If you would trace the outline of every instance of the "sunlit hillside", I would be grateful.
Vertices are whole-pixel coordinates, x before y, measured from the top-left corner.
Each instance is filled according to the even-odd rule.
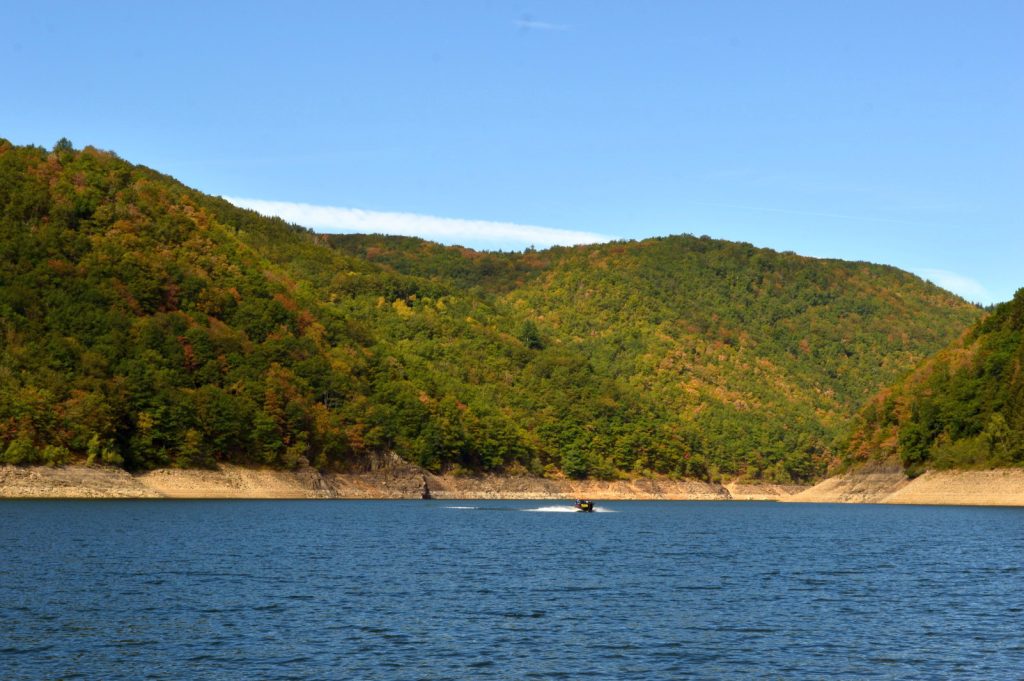
[[[954,296],[894,267],[807,258],[729,242],[686,236],[519,253],[482,253],[404,237],[324,236],[240,209],[98,149],[16,147],[0,140],[0,456],[10,463],[94,461],[134,468],[210,466],[222,461],[290,468],[307,462],[324,469],[360,466],[368,453],[388,449],[431,470],[529,472],[536,474],[607,477],[654,474],[701,477],[746,475],[784,481],[818,477],[834,454],[833,444],[864,400],[961,334],[982,312]]]

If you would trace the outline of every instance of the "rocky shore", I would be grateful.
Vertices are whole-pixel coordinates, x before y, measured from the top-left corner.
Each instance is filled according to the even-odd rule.
[[[768,500],[790,502],[985,505],[1024,506],[1024,469],[930,472],[909,481],[898,467],[880,467],[830,478],[812,487],[733,482],[724,486],[700,481],[648,478],[614,481],[585,481],[517,476],[437,476],[393,457],[371,462],[364,471],[345,474],[323,474],[312,468],[283,471],[225,465],[216,470],[190,470],[164,469],[133,475],[116,468],[72,465],[58,468],[0,466],[0,497],[22,498],[326,499],[420,499],[426,485],[434,499],[569,499],[584,497],[605,500]]]

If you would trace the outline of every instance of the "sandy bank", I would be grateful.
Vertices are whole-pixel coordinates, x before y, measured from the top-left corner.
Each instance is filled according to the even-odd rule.
[[[428,476],[431,492],[436,498],[461,499],[564,499],[587,498],[606,500],[727,500],[732,498],[723,486],[691,480],[642,479],[623,481],[599,481],[555,480],[526,477],[483,476],[479,477]]]
[[[933,505],[969,505],[1024,506],[1024,469],[1003,469],[984,471],[930,471],[910,481],[897,466],[850,473],[828,479],[804,491],[779,500],[792,502],[912,504]]]
[[[805,485],[786,485],[767,483],[732,482],[725,485],[731,499],[748,501],[771,500],[781,500],[802,492],[809,488]]]
[[[339,498],[354,499],[419,499],[425,482],[436,499],[569,499],[585,497],[603,500],[772,500],[794,502],[1024,506],[1024,469],[930,472],[909,481],[898,467],[880,467],[830,478],[810,488],[735,482],[725,486],[690,480],[646,479],[615,481],[581,481],[512,476],[435,476],[394,457],[357,474],[322,474],[311,468],[289,471],[264,470],[225,465],[216,470],[159,470],[133,476],[117,468],[74,466],[57,468],[0,466],[0,498],[112,498],[289,499]]]
[[[340,498],[357,499],[420,499],[425,481],[436,499],[568,499],[584,497],[607,500],[645,499],[654,500],[727,500],[733,498],[724,486],[690,480],[644,479],[624,481],[591,481],[557,480],[520,476],[435,476],[395,458],[360,473],[322,475],[311,467],[294,471],[261,470],[224,465],[217,470],[187,470],[165,469],[132,475],[118,469],[101,467],[69,466],[58,468],[0,466],[0,497],[41,498],[128,498],[271,499]]]
[[[883,503],[896,504],[927,504],[1024,506],[1024,469],[1000,469],[987,471],[932,471],[919,476],[887,497]]]
[[[901,467],[895,466],[880,466],[829,478],[810,488],[786,498],[784,501],[818,503],[883,503],[883,500],[909,483]]]

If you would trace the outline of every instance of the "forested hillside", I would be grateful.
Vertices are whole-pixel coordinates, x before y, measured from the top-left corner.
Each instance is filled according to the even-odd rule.
[[[832,455],[831,445],[863,401],[959,335],[981,311],[906,272],[875,265],[818,260],[738,244],[687,236],[520,253],[482,253],[406,238],[370,236],[325,237],[230,205],[107,152],[60,143],[51,150],[0,143],[0,459],[14,463],[95,460],[137,469],[165,466],[208,466],[220,461],[291,468],[307,461],[321,468],[357,467],[369,452],[389,449],[432,470],[530,472],[537,474],[610,477],[650,473],[708,478],[721,474],[788,480],[816,477]]]
[[[989,468],[1024,464],[1024,289],[1019,289],[1013,300],[999,305],[951,346],[930,358],[904,380],[878,394],[858,415],[858,426],[845,449],[847,464],[898,458],[912,477],[927,469],[966,468]]]
[[[885,382],[895,380],[979,316],[981,311],[903,271],[876,265],[812,259],[729,242],[685,236],[515,254],[482,254],[399,237],[331,236],[330,242],[350,255],[386,265],[399,274],[417,274],[439,283],[453,270],[476,299],[491,299],[538,352],[535,360],[514,375],[528,390],[501,390],[489,398],[521,411],[527,423],[548,415],[559,425],[546,436],[562,452],[579,452],[590,473],[621,470],[681,470],[693,475],[709,466],[730,474],[745,472],[777,480],[806,479],[823,472],[833,438],[847,427],[851,415]],[[616,408],[608,411],[598,401],[579,401],[589,395],[615,396]],[[598,379],[604,384],[595,394],[573,388]],[[537,369],[544,370],[547,386],[528,384]],[[642,410],[621,420],[624,405]]]

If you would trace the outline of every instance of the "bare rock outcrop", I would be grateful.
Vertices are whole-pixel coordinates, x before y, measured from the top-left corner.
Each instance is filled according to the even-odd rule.
[[[2,465],[0,469],[0,497],[27,498],[156,498],[162,495],[141,484],[127,472],[118,468],[97,466],[25,467]]]

